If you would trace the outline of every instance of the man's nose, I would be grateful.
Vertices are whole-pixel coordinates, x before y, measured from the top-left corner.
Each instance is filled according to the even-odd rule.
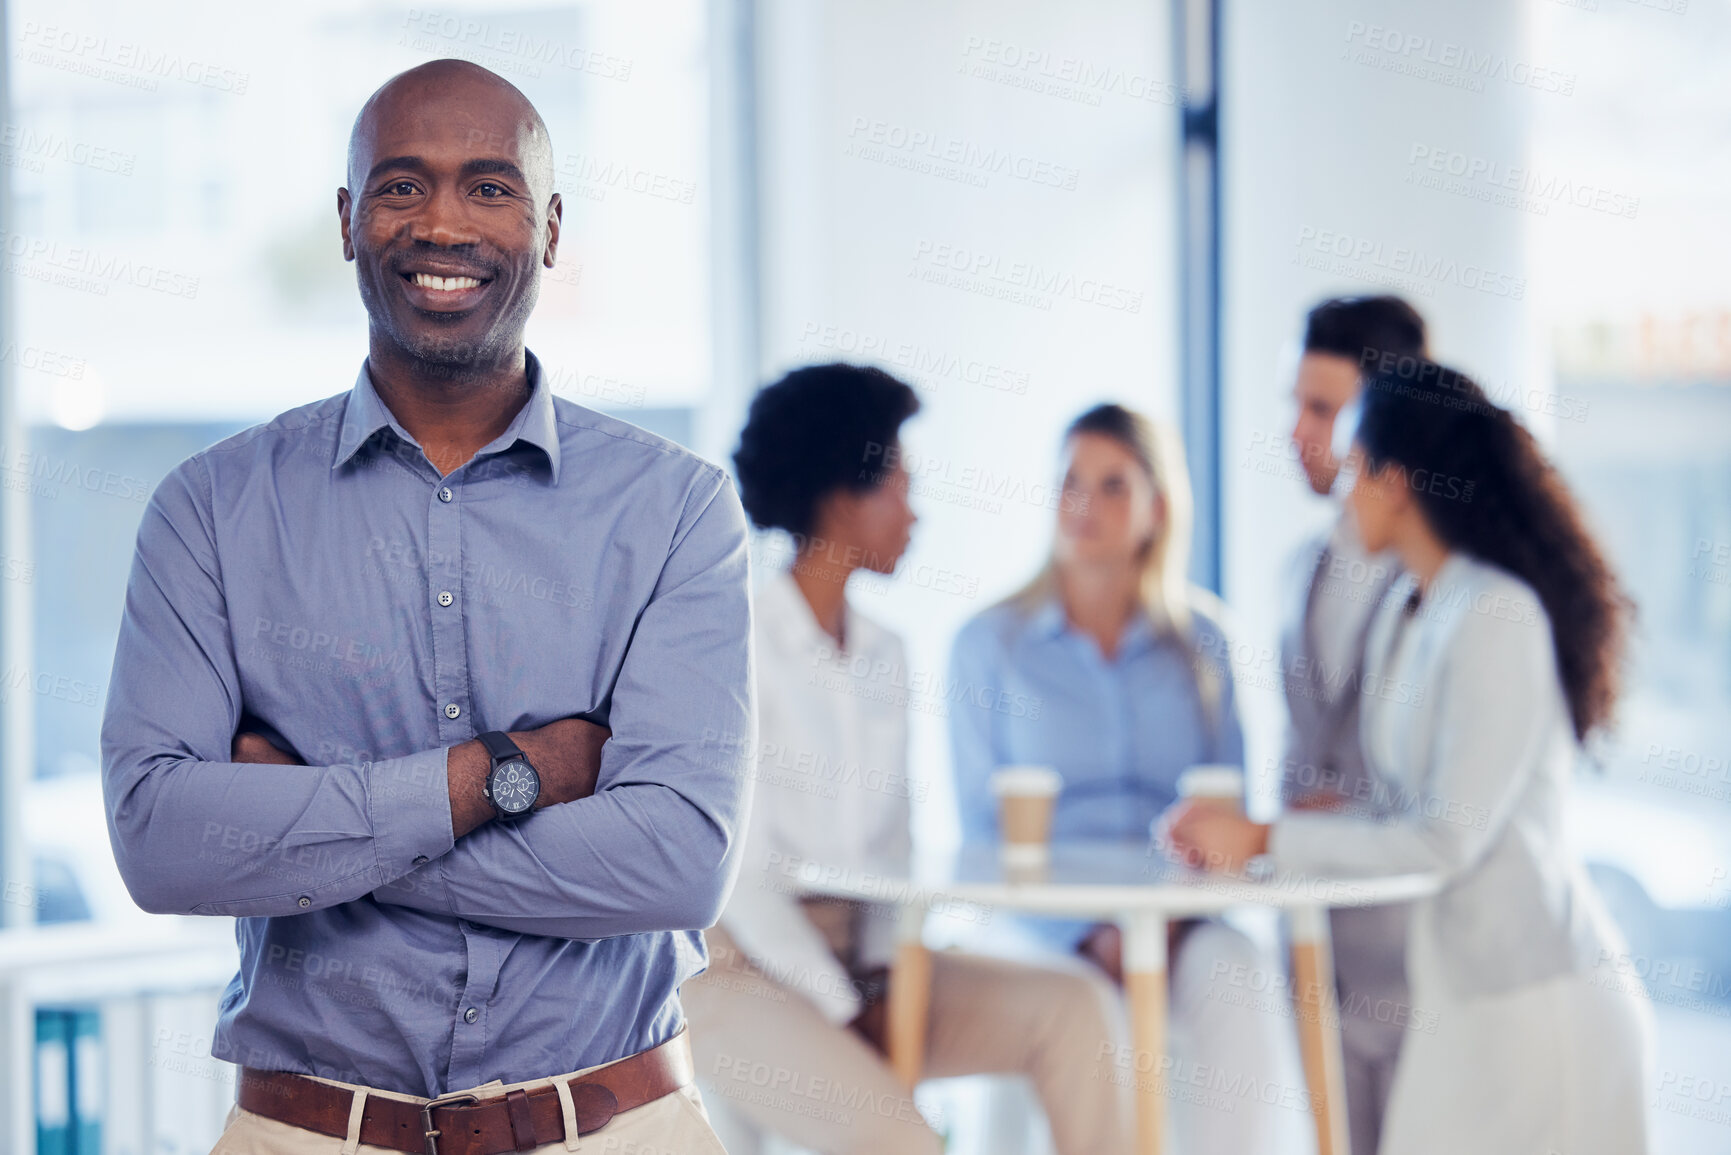
[[[461,196],[452,189],[434,193],[427,201],[423,211],[410,220],[408,234],[410,240],[445,247],[472,245],[479,242],[480,237],[469,219]]]

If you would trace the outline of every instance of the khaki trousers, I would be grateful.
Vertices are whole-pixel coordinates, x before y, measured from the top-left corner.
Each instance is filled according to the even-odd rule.
[[[881,1055],[846,1028],[830,1022],[804,995],[765,976],[718,926],[706,932],[711,967],[681,989],[700,1081],[756,1127],[826,1155],[940,1155],[946,1144],[925,1122]],[[1114,1054],[1119,1042],[1115,998],[1109,984],[1080,967],[1071,972],[941,950],[934,953],[925,1078],[994,1073],[1026,1075],[1038,1091],[1060,1155],[1119,1155],[1129,1149],[1129,1096],[1112,1078],[1115,1069],[1101,1057]]]
[[[567,1151],[593,1155],[727,1155],[712,1127],[696,1086],[691,1085],[616,1116],[600,1130],[531,1149],[534,1155],[562,1155]],[[234,1106],[210,1155],[402,1155],[390,1149],[337,1138],[293,1126]],[[525,1090],[552,1085],[599,1068],[593,1067],[557,1076],[509,1084],[495,1080],[480,1087],[460,1089],[495,1097],[518,1087]],[[319,1080],[373,1097],[421,1102],[406,1096],[326,1079]],[[353,1126],[358,1129],[359,1113]]]

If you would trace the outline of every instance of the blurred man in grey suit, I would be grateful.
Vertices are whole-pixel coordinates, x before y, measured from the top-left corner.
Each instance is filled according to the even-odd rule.
[[[1282,663],[1290,720],[1281,780],[1283,802],[1293,807],[1322,807],[1375,813],[1384,797],[1367,769],[1359,746],[1360,682],[1366,633],[1372,613],[1400,571],[1393,554],[1371,555],[1363,549],[1344,507],[1328,533],[1304,545],[1293,564],[1293,597],[1282,642]],[[1308,483],[1317,495],[1329,496],[1341,468],[1334,443],[1346,436],[1361,386],[1361,374],[1385,360],[1424,355],[1426,326],[1416,310],[1396,296],[1331,298],[1311,309],[1292,391],[1298,410],[1291,436]],[[1331,915],[1353,1154],[1373,1155],[1403,1033],[1410,1016],[1404,960],[1408,907],[1399,905],[1337,910]]]

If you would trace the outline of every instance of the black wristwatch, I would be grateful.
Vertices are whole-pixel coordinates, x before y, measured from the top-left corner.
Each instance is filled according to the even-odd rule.
[[[539,776],[522,751],[505,732],[489,731],[477,736],[491,758],[491,768],[485,781],[484,791],[500,820],[517,820],[533,810],[541,789]]]

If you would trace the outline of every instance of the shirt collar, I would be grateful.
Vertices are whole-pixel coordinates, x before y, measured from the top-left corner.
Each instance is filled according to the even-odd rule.
[[[1057,638],[1068,632],[1081,636],[1069,623],[1058,598],[1054,596],[1047,598],[1028,618],[1025,629],[1032,636],[1044,639]],[[1145,611],[1132,616],[1122,632],[1117,649],[1119,656],[1142,649],[1155,640],[1151,619]]]
[[[764,579],[758,594],[761,615],[768,627],[778,635],[784,645],[801,652],[833,657],[843,652],[818,622],[816,616],[789,570],[775,570]],[[874,653],[878,639],[875,623],[861,615],[844,599],[845,630],[848,654]]]
[[[548,459],[553,484],[558,483],[561,457],[556,417],[550,388],[546,386],[539,362],[533,353],[526,351],[526,370],[531,392],[529,399],[501,435],[477,452],[476,457],[504,451],[520,440],[539,448]],[[397,421],[376,391],[367,364],[363,362],[349,397],[340,429],[333,469],[346,464],[380,429],[389,428],[406,443],[418,447],[418,443]]]

